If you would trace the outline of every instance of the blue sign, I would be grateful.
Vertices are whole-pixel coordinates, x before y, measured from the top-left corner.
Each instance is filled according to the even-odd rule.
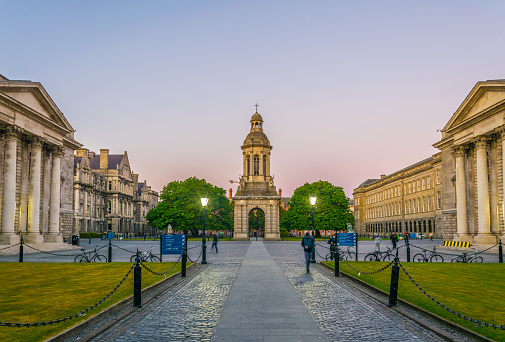
[[[161,248],[161,254],[164,255],[176,254],[177,255],[182,254],[186,243],[186,239],[185,235],[162,235]]]
[[[340,246],[355,246],[356,244],[357,234],[355,233],[337,233],[337,245]]]
[[[114,232],[107,232],[107,239],[112,240],[114,239]]]
[[[410,233],[409,235],[409,239],[416,239],[417,238],[417,234],[415,233]]]

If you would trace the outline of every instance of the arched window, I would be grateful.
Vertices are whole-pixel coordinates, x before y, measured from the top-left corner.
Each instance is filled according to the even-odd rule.
[[[256,155],[254,157],[254,171],[253,175],[259,175],[259,157],[260,156]]]
[[[248,155],[247,160],[247,174],[249,177],[250,173],[250,159]]]
[[[266,169],[266,155],[263,155],[263,175],[266,175],[267,174]]]

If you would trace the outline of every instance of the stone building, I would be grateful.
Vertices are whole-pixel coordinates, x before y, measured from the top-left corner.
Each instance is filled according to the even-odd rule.
[[[158,230],[155,228],[149,225],[145,217],[149,211],[157,206],[159,197],[158,193],[151,189],[151,186],[148,186],[146,181],[138,183],[139,174],[133,174],[134,184],[134,188],[136,189],[134,203],[134,230],[135,234],[141,234],[145,233],[151,235],[157,234]]]
[[[251,125],[250,132],[245,139],[241,148],[243,152],[243,174],[240,178],[239,185],[236,194],[233,198],[234,204],[234,240],[249,240],[249,215],[252,210],[260,210],[264,212],[265,218],[265,229],[264,236],[265,240],[280,240],[279,221],[279,209],[281,197],[277,193],[274,185],[273,178],[270,174],[270,158],[272,147],[267,137],[263,132],[263,119],[257,111],[252,117],[250,121]]]
[[[73,222],[73,176],[73,160],[74,150],[82,146],[74,140],[74,130],[63,114],[41,84],[37,82],[10,80],[0,75],[0,186],[1,198],[0,211],[1,221],[0,244],[14,244],[20,241],[20,231],[26,243],[51,243],[62,242],[71,235]]]
[[[442,130],[442,139],[433,146],[441,150],[442,168],[443,199],[442,226],[444,238],[483,244],[494,244],[501,238],[505,237],[504,211],[505,165],[505,80],[492,80],[477,83]]]
[[[355,232],[362,235],[372,236],[375,232],[381,235],[388,235],[392,232],[403,233],[407,231],[411,233],[422,233],[428,235],[432,232],[434,237],[442,237],[442,216],[442,189],[441,178],[442,166],[441,153],[437,153],[431,157],[389,175],[381,175],[381,179],[368,179],[353,191],[354,201]]]

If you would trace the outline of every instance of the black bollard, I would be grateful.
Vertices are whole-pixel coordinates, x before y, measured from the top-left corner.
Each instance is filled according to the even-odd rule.
[[[501,238],[499,241],[499,263],[503,263],[503,258],[502,247]]]
[[[91,234],[89,237],[89,244],[91,244]]]
[[[22,236],[21,235],[20,247],[19,258],[19,262],[22,263],[23,261],[23,250],[24,246],[23,248],[24,240]]]
[[[333,255],[335,263],[334,271],[334,275],[335,277],[339,277],[339,261],[340,259],[339,254],[339,250],[337,245],[336,250],[333,251]]]
[[[182,256],[181,277],[186,277],[186,272],[187,254],[185,250],[184,249]]]
[[[141,290],[141,267],[139,263],[139,259],[138,250],[137,251],[136,265],[134,267],[134,307],[142,307]]]
[[[393,306],[397,306],[398,280],[399,282],[399,271],[398,260],[399,262],[398,255],[398,250],[395,259],[394,264],[392,267],[391,280],[390,287],[389,302],[388,306],[392,307]]]
[[[111,262],[112,260],[112,249],[111,240],[109,240],[108,255],[108,262]]]
[[[358,235],[356,238],[356,252],[355,261],[358,261]]]
[[[406,243],[407,247],[407,262],[410,262],[410,245],[407,239]]]

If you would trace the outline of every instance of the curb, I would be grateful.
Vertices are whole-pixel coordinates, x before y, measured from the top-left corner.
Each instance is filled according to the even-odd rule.
[[[407,308],[417,312],[430,319],[434,320],[443,325],[459,332],[477,341],[493,342],[495,341],[459,325],[439,316],[397,297],[397,301]],[[388,299],[390,294],[344,272],[340,271],[340,274],[352,282],[354,282],[372,291],[374,294],[366,292],[357,288],[356,289],[387,305],[384,301],[384,297]],[[454,340],[454,337],[449,336],[446,332],[436,329],[426,324],[417,318],[401,310],[401,307],[387,307],[398,312],[408,317],[424,327],[436,333],[445,338],[449,338],[450,340]],[[335,269],[322,263],[319,264],[331,270]]]
[[[126,298],[107,308],[86,320],[56,335],[45,340],[45,342],[57,342],[64,341],[78,332],[90,326],[107,316],[113,312],[118,311],[122,309],[133,302],[133,295]],[[148,287],[142,290],[142,296],[153,292],[159,289],[168,281],[180,275],[181,272],[178,272],[168,277],[167,277],[159,282]],[[106,324],[99,329],[99,332],[104,330],[117,321],[117,319]],[[120,319],[129,314],[138,308],[133,308],[125,313],[121,314],[118,319]],[[157,293],[142,303],[144,305],[148,303],[160,293]],[[186,268],[188,269],[192,268],[197,263],[193,263]],[[84,341],[88,339],[80,339]]]

